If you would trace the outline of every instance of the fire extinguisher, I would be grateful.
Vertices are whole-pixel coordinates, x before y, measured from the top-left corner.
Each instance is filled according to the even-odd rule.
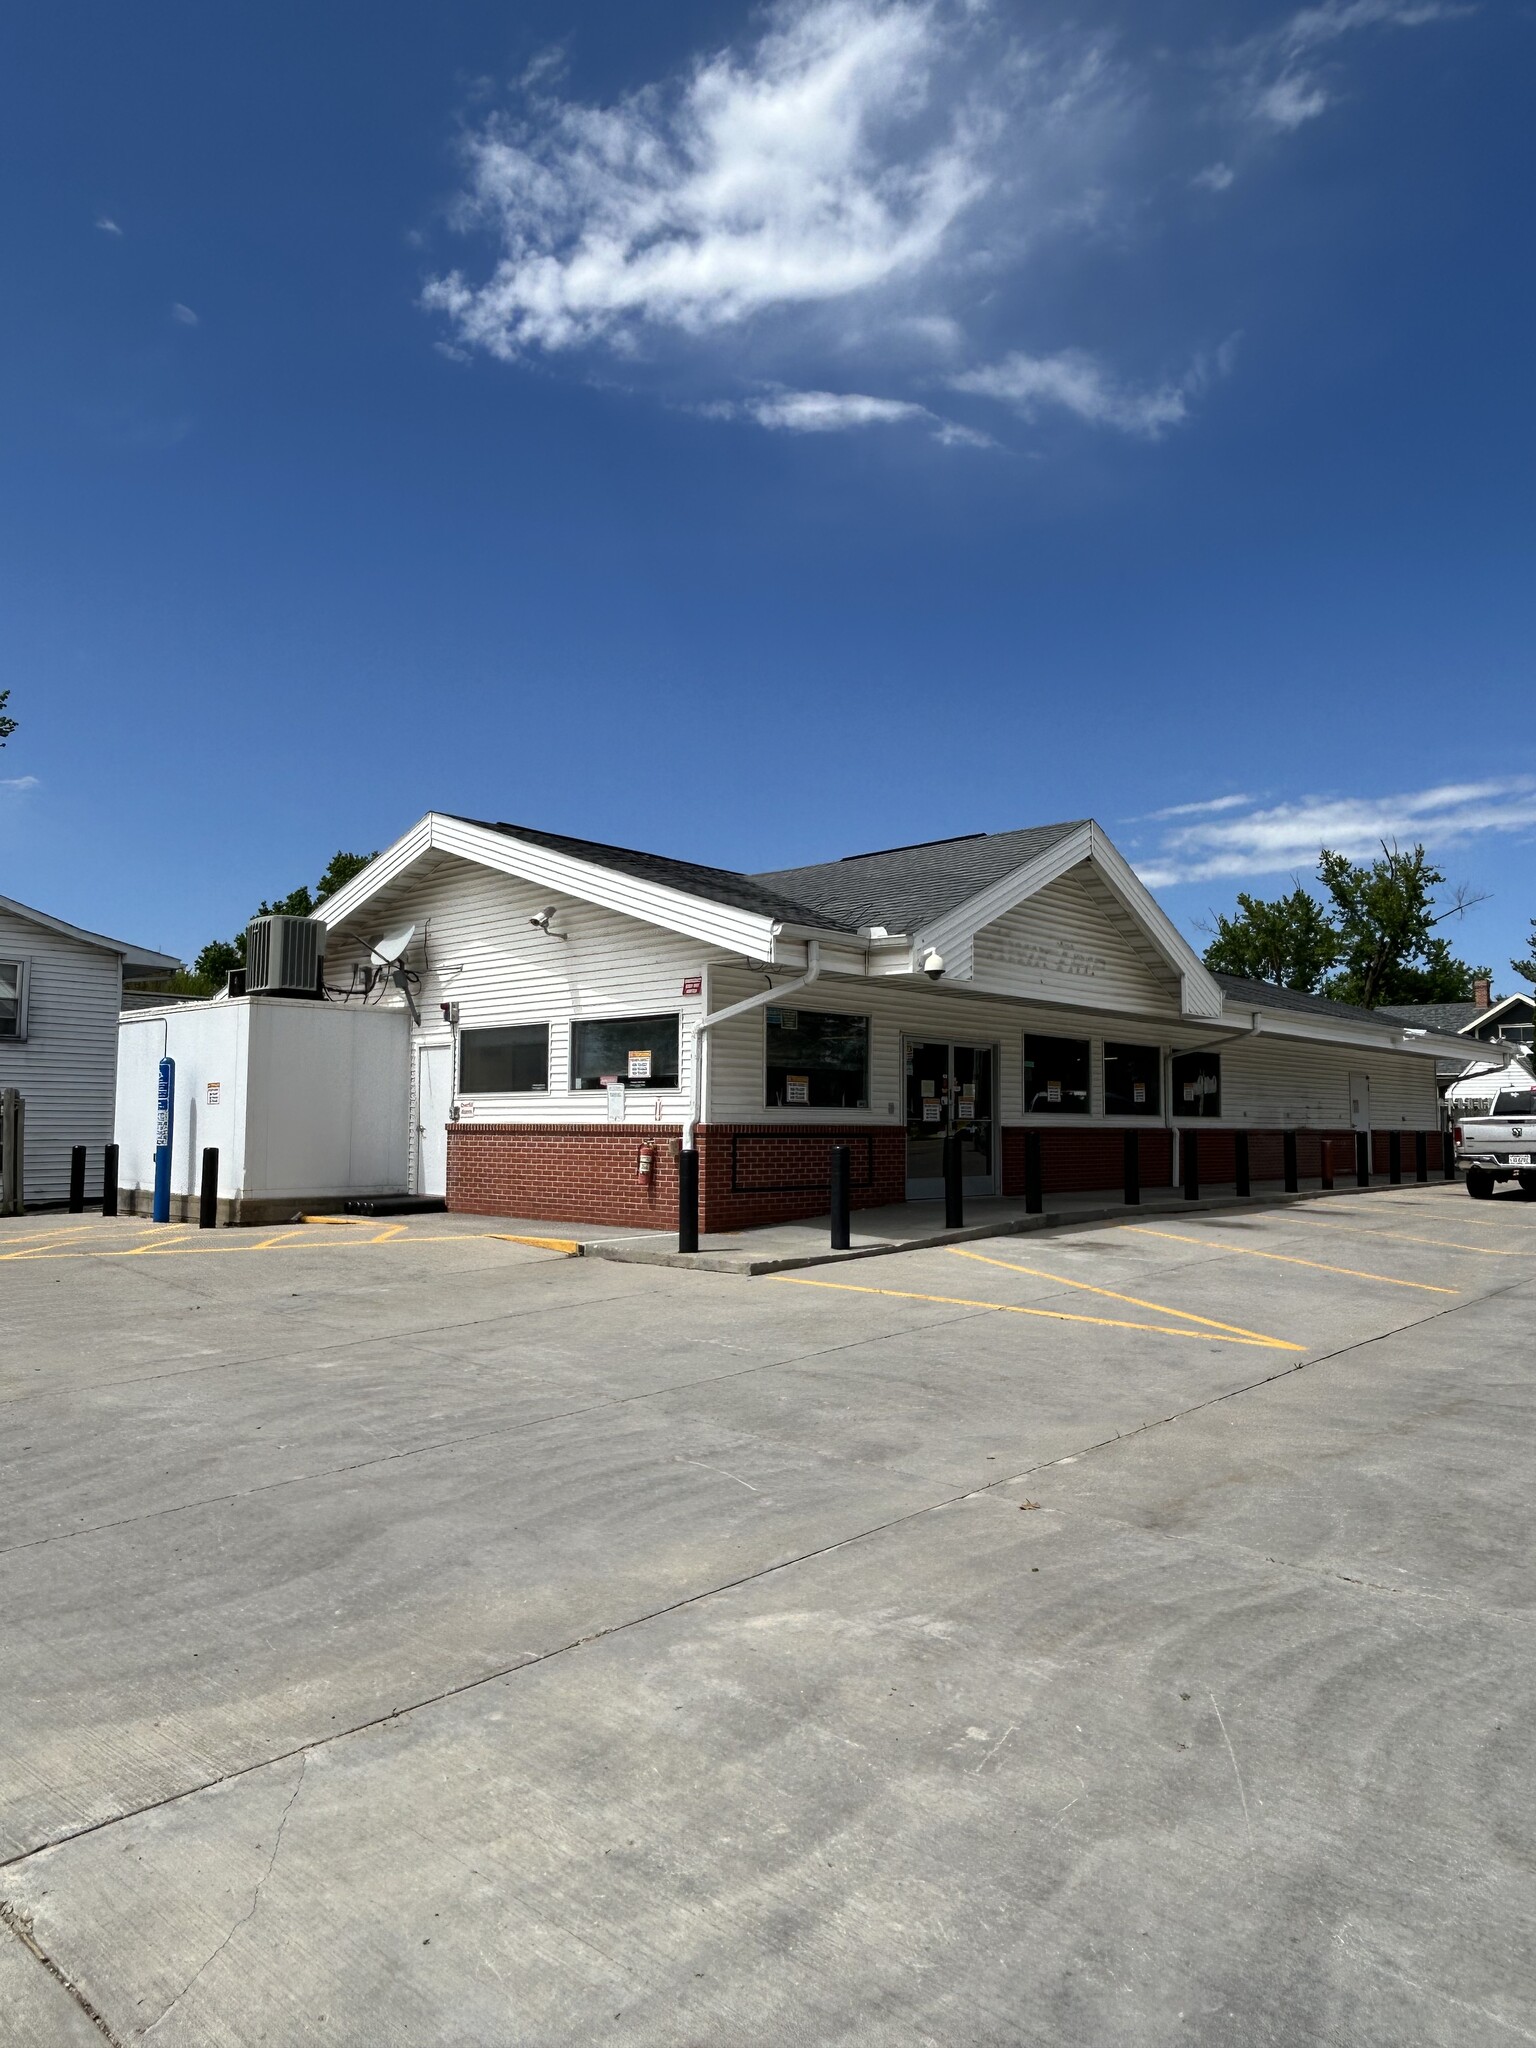
[[[637,1179],[643,1182],[653,1180],[655,1165],[655,1152],[653,1146],[644,1146],[637,1153]]]

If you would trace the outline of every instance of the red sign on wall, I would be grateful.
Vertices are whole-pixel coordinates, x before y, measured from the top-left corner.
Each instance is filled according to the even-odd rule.
[[[692,976],[684,979],[682,986],[683,997],[700,996],[702,988],[702,976]]]

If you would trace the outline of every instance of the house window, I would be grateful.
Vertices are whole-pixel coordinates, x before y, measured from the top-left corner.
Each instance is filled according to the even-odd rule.
[[[460,1090],[465,1093],[541,1092],[548,1089],[548,1025],[542,1024],[463,1030],[460,1037]]]
[[[0,1041],[23,1041],[27,1035],[27,1003],[28,963],[23,960],[0,960]]]
[[[572,1085],[574,1089],[597,1089],[616,1084],[644,1088],[672,1088],[678,1085],[679,1020],[675,1014],[577,1021],[572,1030]]]
[[[1504,1025],[1500,1027],[1499,1036],[1501,1040],[1528,1045],[1533,1043],[1533,1026],[1529,1023]]]
[[[1172,1108],[1175,1116],[1182,1119],[1200,1117],[1219,1118],[1221,1114],[1220,1055],[1212,1052],[1190,1052],[1175,1056],[1171,1063]]]
[[[766,1011],[766,1103],[767,1107],[867,1108],[868,1022],[866,1017],[771,1007]]]
[[[1027,1113],[1062,1114],[1088,1114],[1090,1107],[1090,1041],[1026,1034],[1024,1041],[1024,1105]]]
[[[1104,1112],[1106,1116],[1154,1116],[1159,1114],[1161,1050],[1155,1046],[1106,1042],[1104,1048]]]

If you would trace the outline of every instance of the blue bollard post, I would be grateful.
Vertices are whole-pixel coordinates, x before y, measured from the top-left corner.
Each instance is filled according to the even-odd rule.
[[[175,1082],[175,1061],[165,1056],[159,1063],[158,1077],[152,1221],[163,1224],[170,1220],[171,1145],[173,1137]]]

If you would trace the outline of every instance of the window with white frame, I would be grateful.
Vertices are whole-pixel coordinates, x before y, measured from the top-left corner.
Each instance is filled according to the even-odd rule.
[[[460,1034],[460,1091],[467,1094],[548,1091],[549,1027],[544,1023],[493,1028],[465,1029]]]
[[[796,1106],[827,1108],[866,1108],[868,1096],[868,1018],[792,1008],[769,1007],[765,1019],[765,1107]]]
[[[0,1041],[23,1041],[27,1035],[27,1010],[29,963],[23,959],[0,959]]]
[[[611,1019],[579,1019],[572,1028],[571,1086],[578,1091],[618,1085],[640,1088],[675,1088],[679,1082],[679,1027],[676,1013]]]

